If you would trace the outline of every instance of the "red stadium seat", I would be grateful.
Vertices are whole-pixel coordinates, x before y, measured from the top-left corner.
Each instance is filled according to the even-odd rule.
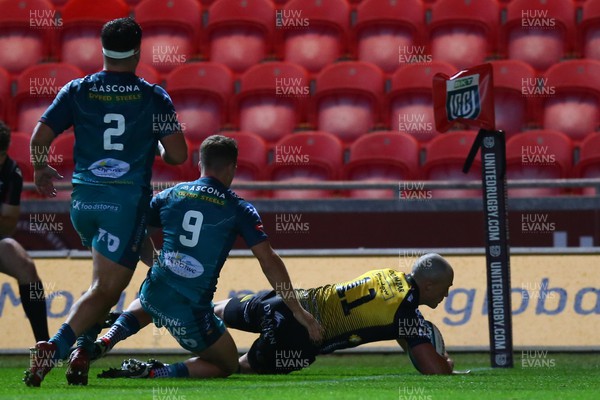
[[[379,119],[379,112],[382,100],[384,81],[382,71],[376,66],[369,63],[353,61],[330,64],[320,72],[316,79],[316,87],[310,117],[311,122],[321,130],[333,133],[346,142],[350,142],[374,128]]]
[[[378,66],[387,74],[393,73],[400,65],[424,58],[421,62],[429,62],[428,56],[425,51],[425,46],[421,46],[424,32],[424,8],[420,0],[389,1],[373,0],[364,0],[357,6],[356,23],[354,28],[355,36],[355,53],[360,61],[371,62]]]
[[[144,79],[149,83],[154,84],[160,84],[161,80],[160,75],[156,69],[150,65],[140,62],[137,67],[136,71],[136,75]]]
[[[588,0],[583,4],[582,11],[582,19],[578,31],[580,34],[577,41],[580,45],[579,50],[584,58],[600,60],[600,0]]]
[[[349,162],[344,166],[344,179],[362,181],[394,181],[413,180],[418,176],[419,158],[419,145],[414,137],[395,131],[381,131],[367,134],[360,137],[350,146]],[[395,196],[397,192],[377,190],[359,189],[350,191],[350,197],[357,198],[390,198]]]
[[[579,161],[576,167],[576,176],[580,178],[600,178],[600,132],[594,132],[587,135],[580,145]],[[594,188],[587,188],[583,190],[583,194],[588,195],[598,195]]]
[[[205,51],[211,61],[225,64],[236,73],[240,73],[263,60],[272,50],[272,39],[275,22],[275,11],[272,2],[268,0],[218,0],[211,4],[208,13],[208,22],[206,29],[208,47]]]
[[[100,34],[102,26],[110,20],[129,16],[129,6],[121,0],[107,0],[91,2],[87,0],[69,0],[62,9],[63,27],[59,35],[59,60],[77,66],[87,74],[94,73],[101,70],[103,66],[103,60]]]
[[[0,0],[0,66],[6,69],[11,73],[16,75],[29,66],[37,63],[49,57],[52,38],[55,31],[61,26],[61,22],[52,4],[46,0]]]
[[[310,74],[315,74],[327,65],[334,62],[343,55],[347,47],[350,8],[346,0],[289,0],[282,9],[277,12],[277,22],[282,41],[278,53],[283,56],[284,60],[302,65]],[[294,23],[297,26],[289,26]]]
[[[513,0],[507,7],[507,18],[502,30],[501,41],[503,50],[508,58],[525,61],[538,71],[543,71],[561,60],[572,48],[574,41],[574,32],[575,12],[572,0]]]
[[[548,130],[532,130],[515,135],[506,142],[507,164],[507,179],[563,179],[570,177],[573,160],[573,143],[568,136],[560,132]],[[509,189],[509,197],[536,197],[556,195],[561,194],[561,188],[524,188],[522,189]]]
[[[143,37],[141,49],[141,61],[151,65],[157,69],[160,73],[164,74],[176,67],[189,61],[197,53],[200,40],[201,14],[200,4],[195,0],[142,0],[134,9],[135,18],[143,30]]]
[[[426,65],[409,65],[398,70],[392,76],[390,90],[386,97],[385,116],[387,125],[391,125],[391,129],[409,133],[422,143],[426,142],[439,134],[436,129],[433,108],[432,80],[436,73],[443,73],[450,76],[457,72],[454,66],[444,62],[434,61]]]
[[[0,120],[7,121],[8,119],[8,113],[7,111],[9,102],[7,101],[11,96],[11,77],[9,73],[5,69],[0,67]]]
[[[21,132],[13,131],[15,132],[11,132],[11,140],[7,154],[12,159],[16,162],[21,169],[24,181],[31,182],[33,181],[33,171],[32,160],[30,156],[30,143],[31,135]]]
[[[432,139],[428,144],[426,148],[426,161],[423,167],[424,177],[428,180],[457,181],[480,181],[481,177],[481,160],[480,153],[478,153],[467,175],[462,172],[463,166],[468,154],[477,135],[477,131],[452,131],[442,135],[438,136]],[[432,191],[432,198],[456,198],[481,197],[481,190],[463,189],[437,189]]]
[[[507,138],[525,129],[527,125],[535,120],[535,116],[533,114],[535,101],[529,101],[536,99],[536,87],[540,81],[537,77],[535,70],[525,62],[517,60],[498,60],[491,62],[493,69],[494,91],[494,100],[496,128],[505,131]]]
[[[306,101],[309,96],[309,82],[308,75],[305,69],[298,65],[285,62],[269,62],[251,67],[241,76],[239,91],[232,103],[232,121],[243,130],[257,133],[268,142],[273,143],[288,134],[292,133],[297,125],[304,120]]]
[[[544,99],[543,110],[543,125],[545,129],[557,130],[565,133],[576,141],[582,140],[587,133],[594,131],[600,124],[600,61],[582,59],[565,61],[552,66],[544,75],[545,85],[552,93]]]
[[[77,67],[69,64],[61,63],[46,63],[32,66],[23,71],[18,77],[16,87],[16,94],[13,104],[13,115],[14,119],[12,125],[18,130],[31,135],[35,126],[44,112],[64,85],[70,81],[77,78],[83,77],[84,73]]]
[[[156,156],[153,164],[152,171],[152,182],[179,182],[188,180],[187,178],[190,172],[187,170],[186,166],[190,166],[186,163],[183,165],[172,165],[165,162],[160,156]],[[160,187],[161,191],[167,187]]]
[[[283,182],[296,182],[300,183],[324,181],[337,179],[340,175],[342,167],[343,149],[342,142],[335,136],[329,133],[320,131],[297,132],[284,137],[275,145],[273,159],[271,166],[271,180]],[[331,197],[333,193],[327,190],[284,190],[274,191],[273,197],[280,199],[321,199]]]
[[[172,99],[178,114],[179,120],[188,139],[198,143],[207,137],[218,132],[223,124],[227,119],[227,106],[233,90],[233,75],[227,67],[221,64],[210,62],[197,62],[183,65],[175,69],[167,76],[166,87]]]
[[[499,8],[496,0],[439,0],[432,6],[431,21],[429,27],[429,38],[433,60],[444,61],[462,69],[482,63],[489,56],[493,54],[496,48],[497,34],[499,19]]]
[[[267,168],[268,148],[267,144],[263,138],[255,133],[244,131],[228,131],[219,133],[225,136],[230,137],[236,140],[238,147],[238,157],[236,173],[233,183],[240,182],[248,182],[265,180],[267,176]],[[263,197],[263,192],[259,190],[235,190],[236,194],[246,199],[254,199]]]

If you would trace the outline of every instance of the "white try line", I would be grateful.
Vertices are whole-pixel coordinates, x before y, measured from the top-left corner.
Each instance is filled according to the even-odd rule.
[[[498,368],[486,367],[480,367],[478,368],[471,368],[470,371],[473,372],[490,371],[494,370],[498,370]]]
[[[297,381],[273,382],[266,384],[259,384],[247,386],[243,386],[244,389],[251,388],[259,388],[263,387],[267,388],[276,387],[288,387],[294,385],[304,386],[305,385],[321,384],[336,383],[354,381],[361,381],[374,380],[386,378],[399,378],[403,376],[399,374],[395,374],[393,375],[384,375],[364,376],[341,378],[332,379],[310,380]]]

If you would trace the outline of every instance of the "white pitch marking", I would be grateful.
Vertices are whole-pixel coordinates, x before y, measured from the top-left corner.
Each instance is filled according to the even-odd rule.
[[[294,382],[290,381],[282,382],[275,382],[267,384],[256,385],[248,386],[244,386],[244,388],[267,387],[285,386],[287,387],[293,385],[309,385],[317,383],[338,383],[344,381],[359,381],[372,380],[384,378],[388,378],[401,377],[402,375],[399,374],[395,375],[386,375],[366,376],[352,377],[337,379],[318,380],[314,380]]]

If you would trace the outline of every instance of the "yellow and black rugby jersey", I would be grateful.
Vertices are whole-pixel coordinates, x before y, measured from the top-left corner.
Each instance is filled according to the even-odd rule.
[[[321,348],[321,353],[328,353],[338,349],[352,347],[369,342],[402,338],[411,346],[428,341],[423,328],[423,317],[417,309],[419,298],[418,289],[412,280],[407,281],[405,274],[391,269],[370,270],[352,281],[309,289],[299,289],[298,293],[302,306],[314,316],[324,327],[324,338]]]

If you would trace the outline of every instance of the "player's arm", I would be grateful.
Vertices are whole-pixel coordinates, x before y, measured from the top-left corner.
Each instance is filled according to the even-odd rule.
[[[398,337],[397,342],[401,347],[405,353],[408,353],[409,349],[408,345],[405,339],[401,338],[399,338]]]
[[[140,260],[149,267],[152,267],[157,250],[156,249],[154,243],[160,243],[162,238],[162,224],[160,214],[161,207],[164,205],[170,189],[166,189],[153,197],[150,203],[146,218],[147,216],[147,235],[142,245],[140,252]]]
[[[62,179],[63,177],[53,168],[47,164],[49,148],[55,136],[54,132],[49,126],[42,122],[39,122],[34,129],[30,144],[30,155],[31,153],[34,169],[34,182],[38,191],[45,196],[56,197],[56,190],[53,184],[53,178]]]
[[[288,273],[283,261],[275,252],[270,245],[269,241],[265,240],[250,248],[262,267],[263,272],[276,292],[280,295],[294,316],[308,331],[310,338],[314,341],[319,343],[322,339],[322,329],[320,325],[309,312],[303,309],[297,298]]]
[[[161,157],[166,163],[173,165],[179,165],[186,161],[188,155],[188,151],[181,125],[177,121],[177,124],[171,124],[158,134],[158,150]],[[154,85],[154,91],[157,98],[157,111],[164,115],[168,116],[169,120],[176,121],[177,115],[171,99],[165,90],[158,85]]]
[[[182,131],[162,137],[160,140],[158,148],[161,158],[167,163],[173,165],[178,165],[183,163],[187,160],[188,152],[187,144]]]
[[[439,374],[452,374],[453,368],[453,363],[451,359],[446,359],[437,353],[435,349],[431,343],[421,343],[409,348],[409,351],[413,359],[418,366],[421,373],[426,375]]]

